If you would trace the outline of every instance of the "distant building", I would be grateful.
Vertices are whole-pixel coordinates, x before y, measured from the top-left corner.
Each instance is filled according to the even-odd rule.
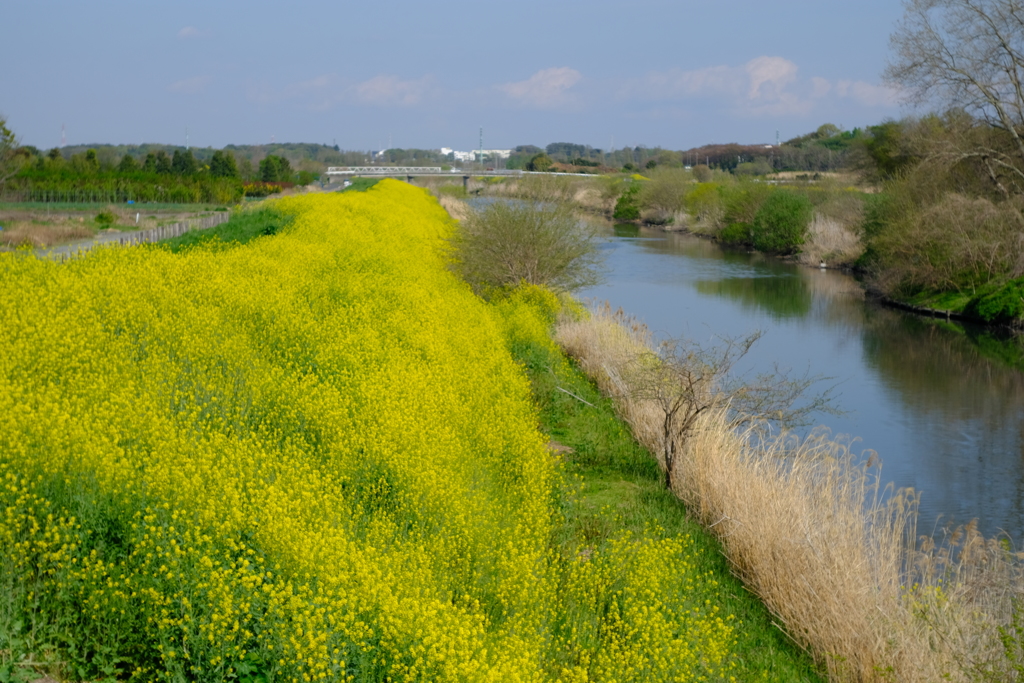
[[[439,152],[444,155],[452,155],[455,161],[466,162],[470,162],[477,161],[480,154],[480,150],[464,151],[459,151],[452,148],[442,147]],[[511,154],[513,150],[507,149],[502,150],[498,149],[485,149],[483,152],[485,159],[507,159]]]

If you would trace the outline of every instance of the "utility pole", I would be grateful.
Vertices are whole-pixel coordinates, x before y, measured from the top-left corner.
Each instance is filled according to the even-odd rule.
[[[188,128],[186,125],[185,132],[185,148],[187,152],[189,149],[189,137]]]

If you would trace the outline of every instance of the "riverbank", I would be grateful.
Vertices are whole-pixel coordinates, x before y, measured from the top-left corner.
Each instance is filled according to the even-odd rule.
[[[955,547],[915,546],[916,496],[908,490],[882,497],[873,463],[856,459],[845,443],[818,434],[803,441],[763,439],[734,431],[723,414],[708,412],[702,417],[693,437],[679,442],[672,488],[694,517],[720,539],[732,568],[829,671],[833,680],[966,681],[1003,681],[1019,666],[1019,650],[1005,650],[1001,628],[1008,628],[1017,613],[1011,598],[1024,590],[1020,561],[995,541],[985,541],[969,524],[953,542]],[[637,439],[655,453],[664,448],[663,416],[655,401],[643,399],[632,383],[630,367],[637,354],[652,354],[649,333],[637,321],[599,308],[584,320],[562,320],[555,338],[615,403],[617,411],[630,425]]]
[[[1020,332],[1024,329],[1024,278],[1009,279],[1019,268],[1003,233],[985,223],[974,237],[961,227],[951,226],[948,231],[926,230],[927,247],[902,232],[891,212],[893,197],[831,181],[818,184],[794,184],[783,187],[721,174],[701,184],[681,169],[654,169],[646,176],[550,179],[515,180],[479,188],[490,195],[569,203],[604,220],[615,221],[615,215],[628,215],[630,222],[669,232],[684,232],[715,240],[732,247],[753,248],[762,242],[779,245],[778,252],[796,251],[793,256],[780,257],[813,268],[826,267],[854,272],[865,285],[869,297],[881,292],[881,302],[925,315],[958,318],[973,324]],[[788,220],[804,221],[807,227],[802,240],[789,228],[766,240],[753,228],[774,197],[778,199],[781,192],[791,200],[789,208],[773,207],[772,220],[777,227]],[[940,213],[933,220],[959,219],[969,224],[972,207],[985,214],[985,206],[961,202],[948,205],[952,218]],[[954,245],[950,233],[960,235]]]
[[[528,373],[543,432],[551,437],[550,447],[578,488],[565,507],[560,543],[572,552],[585,554],[619,536],[689,539],[693,543],[688,557],[700,567],[700,572],[714,578],[715,591],[700,598],[735,619],[736,670],[730,674],[738,681],[824,681],[812,659],[781,629],[763,602],[752,594],[734,575],[720,541],[699,524],[683,502],[664,487],[659,464],[646,445],[640,443],[617,413],[615,403],[556,347],[534,343],[512,343],[511,353]]]
[[[797,267],[743,252],[722,252],[708,240],[634,228],[608,230],[609,284],[582,294],[640,314],[662,336],[738,335],[756,327],[768,332],[750,372],[770,372],[774,364],[840,377],[844,408],[861,417],[831,422],[834,432],[865,436],[863,445],[839,454],[851,460],[829,474],[818,467],[840,460],[834,451],[747,454],[732,447],[707,450],[685,461],[703,465],[681,492],[698,490],[688,501],[691,513],[732,545],[733,566],[748,569],[760,562],[760,577],[750,579],[782,590],[774,600],[806,623],[791,632],[844,640],[839,649],[829,642],[814,651],[853,657],[869,681],[875,665],[893,668],[910,681],[917,669],[940,676],[945,668],[955,680],[1002,680],[995,672],[989,679],[949,664],[956,648],[932,659],[922,641],[937,613],[947,620],[932,632],[953,643],[945,629],[973,638],[980,633],[989,645],[970,651],[971,665],[999,667],[997,624],[1008,624],[1016,583],[969,562],[963,567],[940,567],[942,554],[916,553],[913,530],[879,548],[877,537],[857,546],[857,529],[879,523],[879,517],[866,514],[856,490],[866,482],[857,475],[925,490],[921,533],[943,538],[934,520],[981,518],[981,529],[994,536],[999,527],[1019,536],[1020,518],[1000,501],[1016,499],[1020,376],[980,359],[966,340],[944,333],[945,320],[932,323],[864,302],[861,285],[837,273]],[[953,596],[940,607],[898,586],[932,586],[946,568],[958,580],[945,585]],[[830,494],[821,487],[828,478],[849,483],[846,513],[831,517]],[[805,463],[803,486],[768,476],[778,464]],[[996,551],[990,566],[1012,571],[1006,552],[972,532],[969,546]],[[908,643],[906,657],[896,665],[885,641],[889,629],[900,632],[892,647]],[[928,577],[900,574],[905,565],[938,570]],[[886,476],[882,479],[877,458],[859,448],[876,448],[886,462]],[[610,394],[628,400],[630,390],[616,385]],[[737,459],[754,466],[754,473],[735,470]],[[615,364],[598,361],[598,380]],[[821,500],[807,502],[808,492],[821,492]]]

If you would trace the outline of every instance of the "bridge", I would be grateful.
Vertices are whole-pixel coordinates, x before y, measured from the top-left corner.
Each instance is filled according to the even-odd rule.
[[[460,169],[445,171],[440,167],[382,166],[353,166],[348,167],[328,167],[327,172],[328,177],[342,177],[369,176],[382,177],[405,176],[408,182],[412,182],[415,177],[427,176],[462,177],[464,188],[468,188],[468,182],[471,177],[516,177],[526,175],[543,175],[578,176],[586,174],[555,172],[539,172],[503,169],[492,169],[476,172],[471,172]]]
[[[489,169],[481,171],[469,171],[462,169],[452,169],[446,172],[440,167],[420,167],[398,166],[393,167],[381,166],[360,166],[356,167],[328,167],[327,176],[419,176],[430,175],[453,176],[460,175],[473,177],[488,176],[552,175],[577,176],[588,174],[557,172],[540,172],[515,169]]]
[[[357,167],[328,167],[327,176],[415,176],[433,175],[450,176],[462,175],[477,176],[498,176],[519,175],[530,172],[520,170],[490,169],[478,172],[473,172],[457,169],[446,171],[439,167],[421,167],[399,166],[392,167],[382,166],[361,166]]]

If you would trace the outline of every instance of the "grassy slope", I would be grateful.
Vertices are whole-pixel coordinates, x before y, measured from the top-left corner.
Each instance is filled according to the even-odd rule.
[[[192,231],[175,238],[164,240],[159,242],[174,252],[199,245],[212,246],[212,243],[220,242],[226,245],[232,243],[243,244],[261,236],[275,234],[290,222],[291,218],[270,207],[235,213],[227,222],[209,229]]]
[[[357,177],[352,180],[351,185],[340,191],[353,191],[364,192],[378,183],[382,179],[378,178],[369,178]]]
[[[586,547],[626,529],[640,536],[686,535],[694,539],[700,551],[696,561],[703,570],[716,575],[719,591],[705,596],[727,613],[734,614],[741,623],[738,633],[740,660],[736,681],[824,681],[809,658],[780,631],[761,601],[751,594],[733,577],[717,541],[695,522],[689,520],[683,504],[663,488],[663,477],[653,457],[634,440],[627,427],[615,416],[613,406],[576,367],[559,377],[551,369],[560,365],[546,349],[525,345],[513,346],[512,353],[528,372],[540,413],[541,427],[556,442],[573,450],[564,455],[568,469],[580,479],[581,487],[577,500],[568,509],[560,543]],[[587,403],[558,389],[569,390]]]
[[[736,677],[742,681],[822,681],[809,657],[793,645],[774,623],[762,603],[752,595],[731,574],[717,542],[695,522],[688,520],[684,506],[663,488],[663,478],[652,456],[634,441],[626,426],[616,418],[612,405],[576,368],[558,377],[550,368],[562,365],[544,348],[520,343],[511,350],[530,377],[543,431],[573,451],[564,456],[568,470],[579,478],[580,488],[577,498],[566,506],[565,522],[554,542],[565,547],[579,548],[593,545],[627,530],[638,536],[691,536],[700,550],[695,560],[702,571],[715,575],[720,588],[704,597],[741,621],[738,631],[740,659]],[[195,244],[208,244],[211,240],[242,243],[263,235],[273,234],[287,223],[288,218],[270,208],[239,214],[221,226],[164,242],[175,251]],[[370,178],[368,183],[355,184],[347,190],[364,191],[377,182]],[[586,400],[591,406],[559,390],[559,386]]]

